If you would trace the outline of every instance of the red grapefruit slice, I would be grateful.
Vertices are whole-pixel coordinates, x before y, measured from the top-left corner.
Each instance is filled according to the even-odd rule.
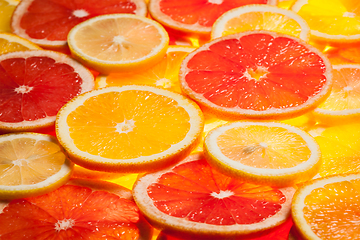
[[[212,237],[216,239],[221,239],[254,233],[269,229],[284,223],[289,217],[291,201],[295,189],[291,187],[278,189],[267,186],[256,185],[240,181],[217,172],[208,164],[200,154],[194,154],[172,167],[158,172],[146,174],[135,183],[133,190],[134,199],[140,210],[152,225],[169,233],[192,237]]]
[[[58,111],[64,104],[77,95],[90,90],[94,89],[94,77],[91,72],[67,55],[47,50],[33,50],[29,51],[15,52],[4,54],[0,56],[0,129],[6,132],[25,131],[33,131],[48,127],[53,125]]]
[[[332,83],[331,66],[327,58],[317,49],[297,38],[282,34],[268,31],[249,31],[215,39],[189,54],[182,63],[179,78],[182,90],[191,98],[221,118],[236,120],[245,118],[258,119],[284,119],[299,116],[318,106],[330,93]]]
[[[100,1],[96,0],[78,1],[56,0],[22,0],[17,6],[13,14],[11,21],[11,26],[13,33],[23,37],[41,46],[49,48],[60,48],[66,46],[67,33],[76,25],[88,19],[99,15],[117,13],[127,13],[145,16],[147,15],[147,7],[144,0],[114,0]]]

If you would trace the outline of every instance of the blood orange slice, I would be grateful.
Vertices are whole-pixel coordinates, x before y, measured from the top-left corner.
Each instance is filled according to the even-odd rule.
[[[187,34],[201,36],[209,36],[213,24],[217,18],[227,11],[234,8],[249,4],[265,4],[276,5],[277,1],[275,0],[210,0],[206,1],[202,0],[185,0],[181,1],[175,0],[149,0],[149,11],[152,17],[165,26],[173,30]]]
[[[11,132],[16,131],[35,131],[53,125],[58,111],[63,105],[76,95],[90,90],[94,88],[94,77],[90,71],[74,60],[64,54],[46,50],[32,50],[7,53],[0,56],[0,130]]]
[[[77,180],[61,187],[50,193],[36,197],[13,200],[6,206],[0,214],[0,238],[11,240],[36,239],[141,239],[138,225],[140,218],[138,208],[132,200],[127,199],[126,189],[118,185],[100,181],[96,183]]]
[[[281,189],[247,183],[223,175],[212,168],[200,154],[193,154],[173,167],[157,172],[147,174],[139,179],[134,185],[133,192],[134,199],[141,211],[152,225],[169,233],[185,234],[183,236],[211,237],[217,239],[221,239],[254,233],[275,227],[286,221],[289,215],[292,196],[295,190],[291,187]]]
[[[313,109],[326,99],[330,92],[332,83],[331,66],[327,58],[315,48],[297,38],[269,31],[249,31],[215,39],[189,54],[182,63],[179,80],[183,91],[191,98],[196,101],[206,109],[216,114],[219,118],[234,119],[250,118],[255,119],[284,119],[299,116]]]
[[[22,0],[17,6],[13,14],[11,21],[11,26],[13,33],[28,39],[44,47],[53,48],[59,48],[65,46],[68,32],[76,25],[92,17],[105,14],[118,13],[127,13],[146,16],[147,12],[146,4],[144,0],[115,0],[99,1],[95,0],[81,1],[53,0]]]

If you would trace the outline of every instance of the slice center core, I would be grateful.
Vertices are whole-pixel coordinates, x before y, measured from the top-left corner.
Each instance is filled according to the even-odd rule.
[[[86,17],[90,14],[85,10],[83,9],[77,9],[79,10],[74,10],[73,13],[74,16],[80,18]]]
[[[219,5],[223,3],[223,0],[208,0],[208,2],[214,4],[218,4]]]
[[[117,124],[116,128],[116,132],[122,133],[126,133],[130,132],[134,129],[135,125],[135,124],[134,120],[130,119],[132,120],[126,120],[126,119],[122,122]]]
[[[22,85],[17,88],[15,90],[16,93],[25,94],[30,92],[30,91],[34,88],[29,86],[23,85]]]
[[[171,86],[172,85],[170,80],[166,78],[162,78],[156,81],[156,86],[160,86],[164,88],[170,88]]]
[[[262,67],[257,67],[257,69],[255,70],[251,68],[247,69],[244,75],[248,78],[250,79],[254,79],[255,81],[259,81],[263,78],[269,73],[267,69],[268,68]]]
[[[232,191],[228,190],[224,191],[222,190],[221,189],[219,193],[213,192],[212,191],[211,196],[212,196],[216,198],[221,199],[229,197],[235,194]]]
[[[66,230],[73,227],[75,225],[75,221],[72,219],[65,219],[61,220],[57,220],[59,221],[56,223],[55,224],[55,230],[57,231]]]

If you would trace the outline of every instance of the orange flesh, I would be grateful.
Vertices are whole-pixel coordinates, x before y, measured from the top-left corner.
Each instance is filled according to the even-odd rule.
[[[180,218],[184,218],[190,221],[218,225],[250,224],[260,222],[267,218],[272,216],[278,212],[285,201],[285,197],[281,191],[271,187],[255,185],[239,181],[218,173],[208,165],[206,161],[204,159],[185,163],[176,167],[170,172],[164,174],[154,183],[149,186],[147,192],[157,208],[168,215]]]
[[[103,191],[93,191],[89,188],[70,185],[66,185],[48,194],[33,198],[13,200],[3,211],[0,215],[0,236],[5,239],[12,240],[22,239],[25,237],[31,239],[95,239],[138,239],[139,235],[139,231],[135,224],[139,219],[138,209],[134,202],[121,198],[114,194]]]
[[[213,43],[208,50],[200,51],[187,63],[188,71],[185,80],[191,89],[213,103],[222,107],[237,108],[260,111],[271,109],[280,109],[299,106],[320,92],[326,81],[325,72],[326,68],[322,58],[302,44],[292,39],[284,37],[275,37],[265,34],[250,34],[239,39],[235,38]],[[259,68],[266,69],[267,73],[258,80],[252,77],[247,71],[256,72]]]
[[[26,47],[21,44],[11,41],[11,42],[5,39],[0,39],[0,54],[4,54],[5,53],[10,52],[9,49],[12,51],[23,51],[28,50],[30,49]]]
[[[186,24],[198,24],[207,27],[211,27],[217,18],[225,12],[231,9],[245,5],[250,4],[267,4],[268,0],[215,0],[211,1],[197,0],[185,0],[181,1],[175,0],[159,0],[160,8],[161,12],[165,14],[175,21]]]
[[[282,128],[271,128],[271,130],[264,126],[249,126],[247,127],[241,127],[228,130],[217,139],[217,144],[224,155],[232,160],[237,161],[248,166],[259,168],[280,169],[294,167],[303,162],[308,160],[311,154],[311,153],[306,143],[299,135],[290,132]]]
[[[51,116],[55,116],[61,107],[72,98],[80,93],[81,89],[82,80],[72,67],[63,63],[57,63],[54,59],[47,57],[35,57],[21,58],[21,57],[4,60],[0,64],[0,121],[12,123],[26,121],[31,121]]]
[[[21,26],[31,38],[38,39],[57,40],[66,41],[68,33],[74,26],[92,17],[105,14],[118,13],[135,13],[136,5],[130,0],[114,0],[100,1],[96,0],[78,1],[56,0],[34,0],[22,17],[20,24]],[[82,14],[76,14],[75,10],[83,10]]]
[[[352,180],[350,181],[344,181],[325,185],[323,188],[318,188],[314,190],[305,198],[304,217],[309,224],[316,235],[323,239],[338,239],[349,240],[356,239],[360,230],[360,224],[359,226],[360,216],[359,210],[360,204],[360,180]]]
[[[45,180],[60,170],[65,161],[65,156],[61,151],[59,146],[54,143],[46,141],[38,141],[28,138],[21,138],[8,141],[6,141],[0,144],[0,185],[11,186],[35,184]]]
[[[108,92],[86,100],[83,105],[79,107],[68,116],[67,122],[70,127],[70,131],[71,137],[78,148],[83,151],[106,158],[117,159],[128,159],[160,153],[168,149],[174,144],[183,140],[190,128],[190,118],[188,113],[174,101],[169,98],[149,92],[137,90],[139,91]]]

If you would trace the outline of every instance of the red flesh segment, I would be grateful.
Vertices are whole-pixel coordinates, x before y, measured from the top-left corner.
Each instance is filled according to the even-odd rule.
[[[82,80],[72,67],[63,63],[56,63],[52,58],[46,57],[30,57],[26,59],[22,58],[16,58],[4,60],[0,64],[0,112],[3,113],[0,117],[0,121],[7,122],[16,122],[37,120],[49,116],[55,116],[60,108],[67,102],[81,92],[81,88]],[[20,88],[27,93],[19,93]]]
[[[189,72],[186,77],[187,84],[196,92],[201,94],[210,101],[220,106],[233,108],[238,106],[243,109],[247,109],[260,111],[275,108],[281,109],[282,108],[294,107],[304,103],[310,98],[319,93],[326,82],[325,73],[325,65],[321,57],[314,53],[303,45],[290,38],[280,37],[275,38],[264,34],[253,34],[241,37],[241,39],[230,39],[215,43],[208,48],[210,49],[196,53],[187,65]],[[266,70],[259,80],[253,78],[249,78],[249,71],[256,72],[262,68]]]
[[[166,173],[159,178],[157,183],[150,185],[147,190],[156,207],[161,211],[171,216],[188,219],[189,221],[200,222],[216,225],[251,224],[259,222],[277,213],[281,208],[281,204],[285,202],[285,197],[281,191],[267,186],[260,186],[242,182],[226,176],[217,172],[208,165],[206,161],[203,159],[201,160],[189,162],[175,167],[172,172]]]
[[[25,239],[113,239],[138,239],[139,234],[138,229],[135,224],[139,219],[138,209],[134,202],[129,200],[123,199],[116,195],[105,191],[93,191],[89,188],[70,185],[66,185],[48,194],[33,198],[13,200],[4,210],[0,215],[0,235],[4,239],[12,240]],[[62,229],[57,232],[56,227]]]
[[[252,4],[265,4],[269,1],[265,0],[233,0],[213,1],[214,3],[204,0],[163,0],[159,3],[160,5],[160,10],[167,15],[173,19],[174,21],[186,24],[193,24],[197,23],[205,27],[211,27],[217,18],[228,10],[245,5]],[[216,2],[221,2],[221,4],[217,4]]]
[[[67,38],[68,32],[76,25],[92,17],[105,14],[118,13],[128,13],[135,14],[136,6],[131,0],[84,0],[80,1],[58,0],[34,0],[21,20],[20,26],[25,29],[27,34],[34,39],[44,39],[65,41]],[[73,12],[77,10],[83,10],[83,13],[88,13],[83,15],[79,14],[77,17]]]

